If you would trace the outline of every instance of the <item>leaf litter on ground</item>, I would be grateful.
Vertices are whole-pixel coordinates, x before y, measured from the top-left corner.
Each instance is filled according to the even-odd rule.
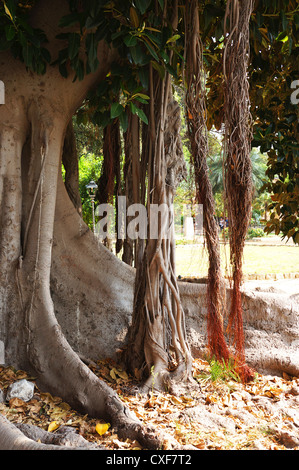
[[[106,382],[117,392],[120,399],[129,410],[135,413],[136,417],[143,423],[164,431],[181,445],[192,445],[194,449],[237,450],[285,450],[292,449],[299,450],[299,379],[285,375],[282,377],[257,374],[255,380],[246,385],[229,377],[216,380],[212,378],[210,364],[203,359],[198,358],[193,361],[193,375],[196,385],[189,394],[175,395],[150,390],[148,394],[139,393],[136,378],[131,376],[112,360],[89,361],[89,367],[98,377]],[[109,423],[78,413],[59,397],[54,397],[49,393],[42,393],[35,385],[35,394],[28,403],[14,397],[9,402],[0,403],[0,412],[13,423],[22,423],[33,424],[53,433],[60,426],[72,426],[88,441],[103,446],[109,450],[120,450],[143,449],[138,442],[120,439]],[[0,370],[0,387],[4,392],[11,383],[24,378],[34,382],[34,377],[27,376],[26,372],[3,366]],[[165,440],[164,449],[169,449],[170,444]]]

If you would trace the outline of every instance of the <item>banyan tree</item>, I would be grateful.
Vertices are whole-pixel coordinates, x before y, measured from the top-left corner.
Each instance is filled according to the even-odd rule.
[[[253,8],[253,0],[230,0],[214,4],[218,27],[210,35],[210,41],[221,44],[217,51],[220,56],[217,72],[221,78],[222,114],[217,114],[218,124],[224,129],[224,155],[226,205],[230,222],[230,240],[233,289],[228,338],[225,333],[218,234],[214,216],[214,204],[207,164],[209,119],[207,94],[208,62],[204,60],[205,23],[211,24],[210,5],[194,0],[183,2],[163,0],[95,1],[66,0],[18,2],[8,0],[2,2],[0,9],[1,58],[0,78],[5,85],[5,104],[0,106],[0,200],[1,204],[0,251],[0,339],[5,346],[5,360],[15,366],[32,372],[40,386],[61,397],[79,411],[108,420],[121,435],[135,438],[149,449],[161,446],[160,438],[128,413],[115,392],[93,374],[70,346],[58,323],[50,285],[54,270],[57,283],[81,293],[88,289],[89,301],[111,289],[115,298],[115,310],[123,292],[123,281],[116,269],[110,272],[107,251],[95,252],[95,236],[82,220],[78,184],[77,158],[71,121],[78,108],[84,109],[89,120],[102,127],[104,159],[102,176],[98,182],[98,201],[108,203],[123,195],[128,205],[139,204],[146,208],[147,223],[145,236],[134,239],[127,237],[117,240],[117,251],[123,250],[123,260],[131,265],[134,258],[135,286],[132,319],[120,358],[129,370],[139,378],[145,390],[151,386],[151,371],[155,371],[155,387],[174,391],[178,384],[192,384],[192,357],[186,335],[185,318],[176,277],[173,200],[177,186],[186,173],[181,137],[181,120],[185,118],[195,179],[198,202],[203,205],[205,238],[209,254],[208,291],[208,345],[211,355],[225,361],[233,360],[243,381],[253,376],[245,361],[240,286],[242,279],[242,257],[245,238],[250,218],[252,191],[250,157],[252,134],[248,70],[250,55],[249,29]],[[14,448],[18,439],[7,423],[0,420],[0,448]],[[75,274],[69,279],[57,267],[62,260]],[[182,90],[183,105],[176,100],[176,89]],[[63,182],[61,170],[62,160],[68,177]],[[123,148],[125,157],[122,172],[120,162]],[[40,445],[24,442],[24,448]]]

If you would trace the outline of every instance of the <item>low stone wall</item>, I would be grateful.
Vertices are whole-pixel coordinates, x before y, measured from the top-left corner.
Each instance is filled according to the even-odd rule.
[[[292,376],[299,376],[299,284],[297,280],[287,280],[283,281],[249,281],[242,286],[242,294],[244,317],[245,348],[247,363],[261,373],[279,375],[286,373]],[[181,283],[180,291],[182,301],[186,315],[186,328],[193,355],[204,356],[207,337],[206,332],[206,317],[207,313],[206,298],[206,284]],[[228,312],[230,303],[230,288],[226,287],[226,312]]]
[[[298,280],[286,280],[284,281],[250,281],[244,284],[242,291],[244,314],[245,348],[247,362],[259,372],[267,374],[280,375],[284,372],[290,375],[299,376],[299,291]],[[134,276],[131,268],[126,276],[122,276],[122,282],[111,280],[111,284],[113,295],[107,289],[103,292],[99,285],[99,296],[96,304],[90,305],[87,292],[85,298],[73,291],[71,296],[60,287],[53,284],[53,297],[57,318],[63,331],[74,350],[85,357],[96,360],[101,357],[116,358],[116,351],[124,345],[126,340],[126,335],[130,322],[133,303],[133,290]],[[206,330],[207,318],[206,292],[207,288],[205,283],[198,283],[180,282],[180,294],[186,317],[186,330],[193,357],[204,357],[206,350],[207,335]],[[226,295],[225,305],[228,312],[230,301],[230,289],[228,284],[225,289]]]

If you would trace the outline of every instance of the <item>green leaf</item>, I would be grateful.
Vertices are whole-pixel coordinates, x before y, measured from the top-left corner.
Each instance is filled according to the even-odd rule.
[[[41,48],[41,53],[43,57],[44,60],[48,63],[52,62],[51,61],[51,55],[49,51],[45,48]]]
[[[137,45],[137,38],[135,36],[131,35],[127,35],[124,39],[124,41],[127,47],[132,47]]]
[[[144,43],[146,46],[151,55],[154,57],[157,62],[159,62],[159,58],[156,52],[148,43],[149,42],[144,41]]]
[[[124,109],[122,105],[118,103],[113,103],[111,106],[110,115],[111,119],[113,119],[118,117],[123,113]]]
[[[6,25],[5,28],[5,32],[7,41],[10,41],[15,37],[16,31],[15,27],[12,25]]]
[[[131,47],[130,50],[131,55],[133,60],[136,65],[140,65],[145,64],[147,60],[147,56],[146,55],[139,44],[138,43],[135,47]]]
[[[106,111],[102,112],[97,112],[94,117],[96,123],[100,126],[104,128],[105,127],[110,123],[110,113]]]
[[[288,22],[285,12],[282,10],[280,14],[282,25],[284,31],[287,30]]]
[[[83,80],[84,76],[84,64],[82,60],[79,60],[78,63],[75,68],[76,75],[79,80],[79,81]]]
[[[103,18],[102,16],[98,18],[94,18],[89,16],[86,21],[85,24],[86,29],[92,29],[94,28],[103,29],[99,27],[103,25]]]
[[[175,78],[178,78],[177,72],[176,71],[171,65],[167,64],[165,64],[165,66],[167,70],[170,74],[171,75]]]
[[[144,67],[138,70],[138,74],[141,84],[145,90],[147,90],[149,86],[149,76],[148,69]]]
[[[171,42],[176,42],[179,38],[180,40],[180,36],[181,35],[177,34],[173,36],[167,40],[166,44],[170,43]]]
[[[86,36],[86,45],[88,60],[88,64],[90,68],[90,71],[93,72],[97,69],[98,64],[97,53],[97,42],[95,38],[95,34],[91,33]]]
[[[124,111],[119,115],[119,121],[121,126],[123,130],[123,132],[126,132],[128,128],[128,116],[124,109]]]
[[[163,59],[165,62],[165,63],[169,63],[170,62],[170,58],[169,57],[164,50],[160,50],[160,54]]]
[[[23,48],[26,46],[27,42],[26,38],[22,31],[20,30],[19,29],[18,34],[20,43]]]
[[[146,12],[151,3],[151,0],[135,0],[135,4],[142,15]]]
[[[161,79],[163,80],[165,76],[165,68],[161,65],[156,62],[152,61],[151,62],[151,63],[153,67],[153,68],[157,70]]]
[[[151,98],[147,95],[142,93],[137,93],[133,95],[132,98],[132,99],[138,97],[145,99],[143,100],[148,100]]]
[[[63,27],[72,26],[77,23],[79,22],[79,15],[77,12],[73,12],[73,13],[64,16],[60,19],[59,23],[59,27]]]
[[[33,49],[31,45],[27,42],[26,42],[22,49],[24,61],[27,67],[28,66],[30,68],[32,67],[33,51]]]
[[[108,85],[107,81],[103,80],[98,85],[96,90],[96,94],[97,96],[101,96],[105,95],[106,92],[107,94],[108,89]]]
[[[62,77],[67,78],[68,76],[68,72],[67,67],[65,62],[61,63],[59,63],[59,71],[62,76]]]
[[[135,108],[135,114],[137,114],[140,119],[146,124],[148,124],[148,119],[146,115],[143,110],[139,108],[136,105]]]
[[[288,36],[286,32],[284,32],[286,31],[282,32],[278,35],[276,39],[277,41],[286,42],[288,40]]]
[[[81,41],[80,35],[77,33],[70,33],[69,36],[68,55],[71,60],[75,58],[78,54]]]

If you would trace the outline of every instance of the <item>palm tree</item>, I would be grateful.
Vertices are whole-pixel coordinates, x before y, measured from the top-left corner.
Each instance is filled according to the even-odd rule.
[[[252,173],[253,185],[255,189],[255,196],[259,194],[262,188],[265,181],[266,161],[266,156],[260,153],[259,149],[255,148],[251,151]],[[223,182],[223,175],[224,171],[223,162],[223,156],[221,152],[214,155],[210,155],[208,161],[210,172],[210,177],[214,194],[223,193],[224,189]]]

